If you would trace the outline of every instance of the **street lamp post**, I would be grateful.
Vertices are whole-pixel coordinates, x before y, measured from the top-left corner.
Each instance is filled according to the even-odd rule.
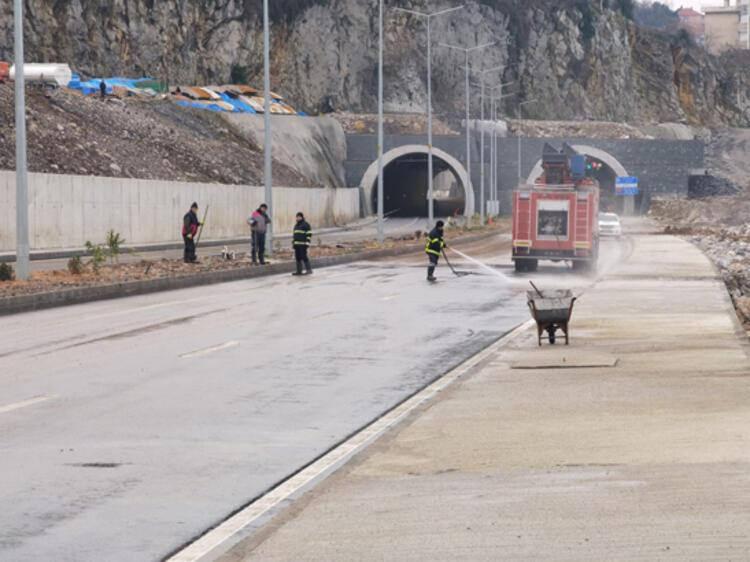
[[[378,242],[382,244],[385,238],[384,231],[384,188],[383,151],[384,153],[383,98],[384,83],[383,72],[384,36],[384,0],[379,0],[379,48],[378,71],[378,163],[377,209],[378,223]]]
[[[265,202],[268,207],[269,213],[273,218],[272,162],[272,143],[270,89],[270,37],[269,14],[269,4],[268,0],[263,0],[264,53],[264,173]],[[268,255],[273,255],[273,223],[267,224],[267,239]]]
[[[517,131],[518,145],[518,181],[520,186],[522,179],[522,160],[521,137],[520,130],[522,115],[523,115],[522,110],[523,106],[529,104],[534,103],[538,100],[534,99],[518,103],[518,108],[519,130]]]
[[[29,255],[28,198],[26,136],[24,55],[23,16],[23,0],[14,0],[14,22],[15,44],[14,50],[15,62],[15,107],[16,139],[16,255],[16,277],[20,280],[28,280],[30,273]]]
[[[462,5],[456,7],[429,13],[401,8],[395,8],[395,10],[424,18],[427,26],[427,92],[428,128],[428,215],[430,224],[434,221],[434,203],[433,180],[433,146],[432,123],[432,87],[431,50],[431,22],[432,18],[462,9],[465,7]]]
[[[506,95],[502,95],[502,88],[513,84],[513,82],[508,82],[495,85],[489,88],[490,92],[490,96],[491,108],[490,115],[493,125],[490,136],[490,201],[492,201],[493,209],[497,198],[498,191],[497,188],[498,179],[497,166],[497,136],[496,123],[497,119],[496,102],[510,96]],[[497,97],[492,94],[497,88],[501,92]]]
[[[499,66],[477,72],[480,76],[480,86],[481,90],[480,97],[480,119],[481,123],[480,132],[480,202],[481,206],[480,213],[480,221],[483,226],[485,222],[485,208],[486,204],[485,181],[485,134],[484,130],[485,110],[485,75],[489,73],[502,71],[505,66]]]
[[[494,45],[496,41],[483,44],[468,48],[461,47],[443,43],[439,44],[443,47],[463,52],[465,55],[465,125],[466,147],[466,168],[469,180],[471,186],[471,150],[470,127],[470,56],[472,52],[478,51]]]

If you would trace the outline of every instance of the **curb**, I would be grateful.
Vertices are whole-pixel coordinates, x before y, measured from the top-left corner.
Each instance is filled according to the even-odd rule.
[[[83,287],[51,292],[0,298],[0,317],[20,313],[98,301],[115,299],[161,292],[289,273],[294,272],[296,265],[292,262],[283,262],[269,265],[262,268],[248,266],[230,270],[207,272],[191,275],[144,280],[90,287]],[[398,248],[366,251],[346,255],[325,257],[314,259],[313,263],[316,269],[387,257],[393,257],[415,253],[422,249],[422,243],[417,243]],[[498,232],[492,232],[456,238],[454,242],[469,243],[497,236]]]
[[[45,250],[32,251],[30,255],[30,261],[40,261],[70,258],[76,256],[86,255],[86,248],[69,248],[65,249]],[[183,249],[184,245],[182,241],[176,241],[152,244],[126,245],[122,247],[123,252],[147,253]],[[242,246],[250,244],[250,234],[248,236],[237,238],[201,240],[200,247]],[[322,236],[353,231],[370,226],[375,222],[367,222],[350,226],[324,228],[318,231],[318,236]],[[16,259],[15,251],[0,253],[0,263],[15,263]],[[274,235],[274,240],[291,240],[291,235],[287,234]]]

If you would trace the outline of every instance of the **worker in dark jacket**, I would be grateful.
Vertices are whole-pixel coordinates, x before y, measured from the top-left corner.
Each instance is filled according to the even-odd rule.
[[[312,236],[312,231],[310,226],[305,220],[303,213],[299,212],[296,216],[296,222],[293,233],[293,246],[295,254],[296,266],[296,272],[292,275],[303,275],[303,264],[305,269],[304,274],[312,274],[312,270],[308,254],[308,249],[311,244]]]
[[[430,283],[436,281],[434,273],[439,261],[439,258],[442,252],[447,246],[444,240],[444,221],[438,221],[435,227],[428,235],[425,251],[428,256],[429,260],[427,279]]]
[[[195,239],[198,233],[198,230],[201,225],[197,216],[198,208],[198,204],[194,201],[188,213],[184,216],[183,221],[182,235],[185,247],[184,250],[184,259],[185,263],[193,263],[197,262]]]
[[[100,91],[100,95],[101,99],[105,99],[106,98],[107,90],[107,86],[105,81],[101,80],[99,85]]]

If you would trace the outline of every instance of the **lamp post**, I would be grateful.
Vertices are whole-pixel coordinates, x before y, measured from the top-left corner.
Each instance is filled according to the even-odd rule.
[[[482,124],[480,134],[480,205],[481,203],[480,216],[481,224],[485,224],[485,200],[486,196],[485,189],[485,135],[484,130],[485,108],[485,75],[494,72],[501,72],[506,67],[502,66],[497,66],[485,70],[479,71],[481,92],[480,95],[480,120]]]
[[[432,94],[431,45],[431,22],[432,18],[456,11],[465,8],[461,5],[456,7],[429,13],[401,8],[395,8],[395,10],[417,16],[425,19],[427,28],[427,96],[428,124],[428,217],[431,224],[434,220],[434,203],[433,180],[433,151],[432,118]]]
[[[518,108],[519,130],[517,131],[518,145],[518,178],[519,186],[522,181],[522,152],[521,145],[520,122],[522,118],[522,114],[523,106],[529,104],[534,103],[538,100],[533,99],[518,103]]]
[[[496,44],[496,42],[491,42],[467,48],[441,43],[440,46],[458,51],[463,52],[465,56],[465,125],[466,147],[466,168],[470,185],[472,176],[471,171],[471,150],[470,127],[470,56],[472,52],[481,50]]]
[[[269,214],[273,217],[272,163],[272,142],[271,119],[270,110],[271,106],[270,99],[270,37],[269,14],[269,0],[263,0],[264,53],[264,173],[265,202],[268,206]],[[273,223],[267,224],[267,240],[268,254],[273,255]]]
[[[14,49],[15,67],[15,109],[16,141],[16,275],[18,280],[28,280],[30,273],[29,254],[28,199],[25,99],[24,49],[23,22],[23,0],[14,0],[14,23],[15,45]]]
[[[491,103],[490,116],[492,120],[493,126],[490,136],[490,178],[489,182],[490,186],[490,201],[496,201],[497,197],[497,156],[496,152],[497,148],[496,119],[496,103],[509,95],[502,96],[502,88],[514,84],[512,82],[498,84],[489,88],[490,92],[489,98]],[[500,92],[498,96],[494,96],[493,93],[498,88]]]
[[[377,215],[378,220],[377,227],[377,232],[378,242],[382,244],[385,238],[384,229],[384,188],[383,151],[384,153],[383,98],[384,83],[383,72],[384,38],[384,0],[379,0],[379,44],[378,67],[378,143],[377,154],[378,158]]]

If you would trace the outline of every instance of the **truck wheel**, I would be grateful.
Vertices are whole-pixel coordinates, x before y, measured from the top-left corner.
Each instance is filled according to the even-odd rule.
[[[514,261],[515,271],[518,272],[523,272],[527,271],[526,266],[526,264],[524,260],[516,260]]]
[[[534,272],[538,270],[538,260],[533,259],[535,260],[528,260],[526,265],[527,267],[527,271],[529,271]]]

